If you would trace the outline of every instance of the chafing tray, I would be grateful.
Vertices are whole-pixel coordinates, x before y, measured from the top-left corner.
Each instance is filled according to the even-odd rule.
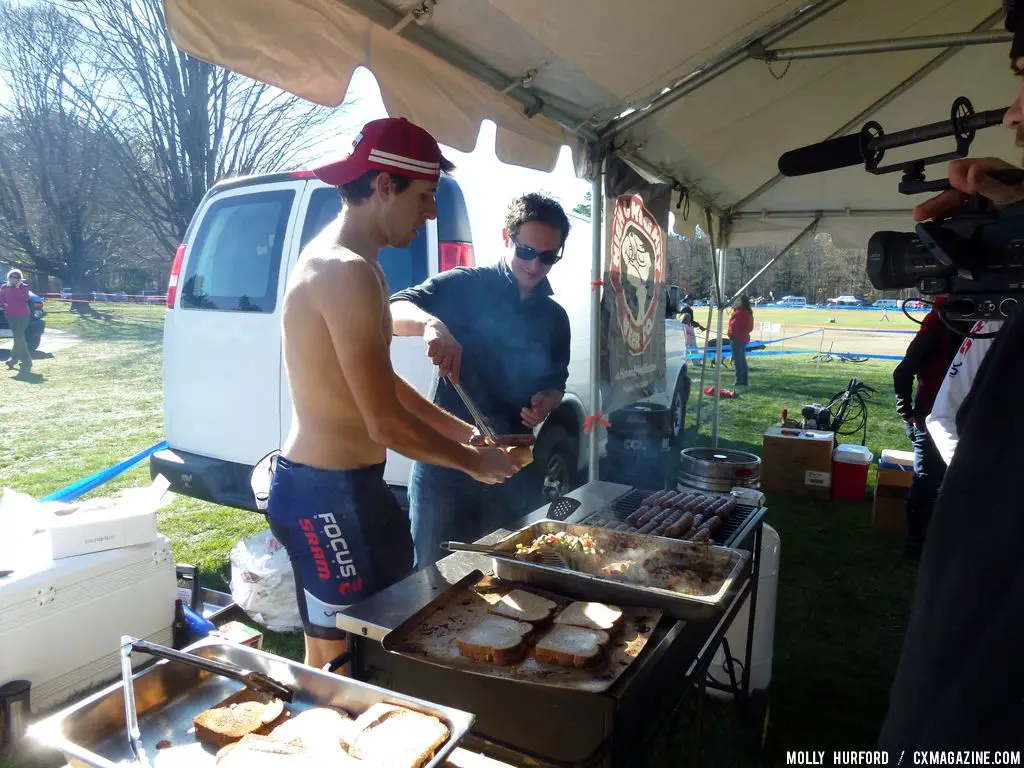
[[[716,565],[722,577],[711,580],[707,593],[694,595],[660,588],[626,583],[583,572],[548,566],[517,559],[492,558],[494,574],[501,579],[520,582],[578,599],[601,601],[617,605],[655,608],[672,617],[686,621],[711,621],[721,615],[729,605],[729,596],[740,584],[749,567],[750,553],[746,551],[676,539],[621,532],[543,519],[500,540],[491,546],[514,555],[518,544],[528,545],[539,536],[563,531],[576,535],[590,535],[601,549],[607,553],[640,550],[645,553],[698,558],[698,562]]]
[[[141,739],[152,768],[202,768],[215,765],[215,752],[198,742],[192,730],[194,717],[244,687],[236,682],[183,663],[162,661],[133,676]],[[267,675],[295,690],[294,701],[285,707],[293,714],[312,707],[336,707],[355,717],[378,702],[392,703],[432,715],[447,723],[451,736],[427,765],[433,768],[441,766],[473,724],[474,716],[456,709],[438,705],[325,672],[242,645],[206,639],[184,649],[203,658],[229,663]],[[119,682],[29,727],[30,738],[64,753],[71,765],[107,768],[134,763],[126,727],[123,684]]]
[[[538,662],[531,654],[513,666],[503,666],[462,657],[454,640],[460,632],[485,616],[489,607],[503,595],[524,585],[484,576],[478,569],[465,576],[383,638],[382,645],[387,651],[442,667],[459,670],[472,674],[505,679],[517,682],[591,692],[605,691],[641,653],[662,615],[659,610],[646,608],[623,608],[623,619],[611,634],[602,664],[590,669],[579,669]],[[556,613],[573,601],[567,597],[527,586],[530,590],[557,603]],[[536,632],[535,640],[546,630],[542,628]]]

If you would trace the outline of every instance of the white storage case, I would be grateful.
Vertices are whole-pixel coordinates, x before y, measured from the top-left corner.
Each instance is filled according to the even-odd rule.
[[[119,642],[124,634],[171,646],[176,592],[176,569],[168,539],[161,537],[151,543],[52,560],[45,541],[45,536],[36,536],[33,546],[22,552],[12,574],[0,579],[0,684],[14,679],[31,681],[31,709],[36,715],[67,702],[77,694],[118,677],[120,673]],[[146,656],[136,654],[132,661],[143,662]]]

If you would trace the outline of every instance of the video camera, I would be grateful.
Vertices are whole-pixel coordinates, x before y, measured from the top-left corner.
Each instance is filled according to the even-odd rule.
[[[914,232],[877,232],[869,238],[866,271],[873,286],[881,291],[916,287],[923,295],[948,297],[941,313],[947,321],[999,320],[1007,318],[1024,298],[1024,202],[998,210],[986,199],[977,195],[970,200],[967,210],[943,219],[917,224]],[[910,195],[951,189],[948,180],[925,180],[925,166],[966,157],[977,130],[1001,124],[1006,109],[976,113],[967,97],[955,99],[948,120],[886,135],[877,121],[867,122],[860,132],[787,152],[779,158],[779,169],[783,176],[798,176],[862,164],[868,172],[878,175],[902,171],[899,192]],[[884,166],[880,166],[886,150],[951,136],[956,138],[956,151]],[[988,174],[1007,185],[1024,182],[1024,171],[1008,170]]]

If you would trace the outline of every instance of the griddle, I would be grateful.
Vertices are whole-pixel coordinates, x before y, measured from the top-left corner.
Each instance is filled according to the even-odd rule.
[[[556,612],[573,602],[566,597],[484,575],[480,570],[473,570],[383,638],[382,645],[385,650],[442,667],[470,674],[498,678],[524,684],[547,686],[597,693],[607,690],[640,654],[662,616],[661,610],[623,607],[623,619],[612,635],[601,664],[593,669],[580,669],[539,662],[529,655],[516,665],[506,666],[472,660],[461,655],[455,642],[457,635],[487,615],[490,604],[514,589],[525,589],[552,600],[557,605]],[[535,635],[542,635],[545,630],[541,628]]]
[[[490,571],[491,560],[485,556],[457,552],[344,611],[337,624],[351,633],[354,656],[351,673],[359,679],[476,714],[476,721],[465,743],[476,750],[518,766],[630,766],[647,748],[647,738],[672,722],[685,693],[692,687],[703,687],[709,666],[732,622],[750,596],[750,627],[740,683],[740,700],[749,687],[750,637],[757,608],[756,597],[758,579],[745,576],[725,612],[717,621],[697,624],[662,617],[642,652],[607,690],[597,693],[518,683],[449,669],[389,652],[381,646],[382,638],[473,570]],[[585,484],[568,495],[582,503],[564,522],[580,523],[596,513],[609,515],[648,496],[650,492],[601,481]],[[715,543],[751,552],[752,573],[757,573],[762,521],[767,509],[747,508],[742,518],[738,513],[726,539]],[[480,540],[480,544],[493,544],[518,529],[547,518],[546,506],[521,520]]]

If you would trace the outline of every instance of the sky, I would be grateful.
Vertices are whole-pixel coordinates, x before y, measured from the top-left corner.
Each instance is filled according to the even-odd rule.
[[[502,248],[501,234],[505,211],[509,202],[517,196],[532,191],[543,191],[558,199],[567,212],[583,200],[590,187],[589,182],[576,178],[569,148],[563,147],[556,168],[550,173],[502,163],[494,153],[495,125],[488,120],[482,125],[475,150],[471,153],[464,153],[443,145],[444,154],[457,166],[454,176],[465,194],[476,250]],[[371,72],[364,68],[358,68],[351,82],[347,101],[355,102],[339,122],[339,133],[314,149],[314,161],[347,154],[358,130],[366,122],[388,116],[376,81]]]

